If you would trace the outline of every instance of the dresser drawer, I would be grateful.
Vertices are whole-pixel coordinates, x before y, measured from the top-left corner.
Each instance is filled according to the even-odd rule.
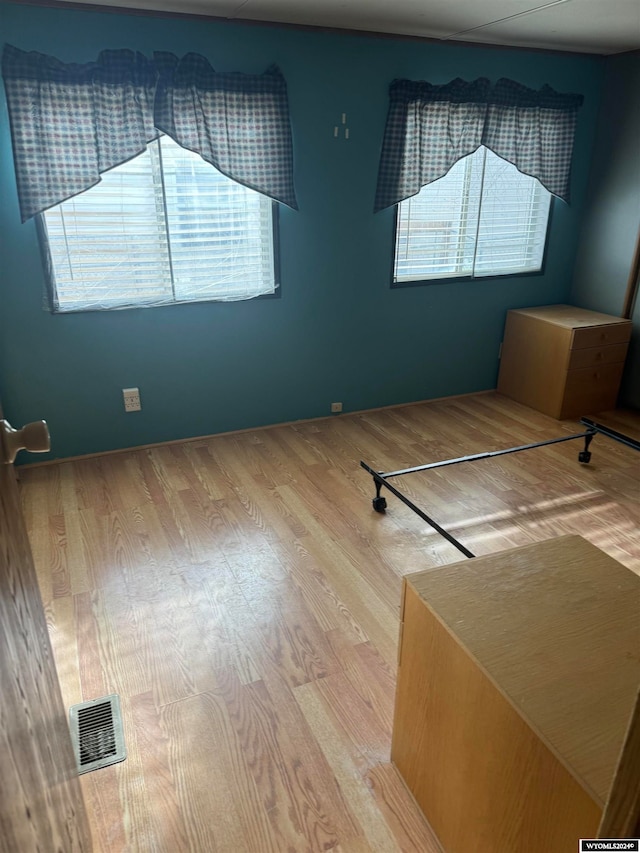
[[[604,364],[600,367],[592,367],[568,371],[566,377],[565,391],[560,415],[560,419],[578,417],[596,412],[615,408],[620,383],[624,366],[623,362],[612,364]]]
[[[595,367],[606,364],[612,364],[624,362],[628,346],[626,342],[608,346],[592,347],[572,350],[569,355],[569,370],[592,367]]]
[[[622,343],[629,341],[631,334],[631,322],[617,323],[616,324],[577,328],[574,330],[571,349],[587,348],[613,344]]]

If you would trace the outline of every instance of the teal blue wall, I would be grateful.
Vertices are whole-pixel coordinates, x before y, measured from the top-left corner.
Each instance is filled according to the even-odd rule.
[[[622,312],[640,224],[640,50],[606,58],[602,100],[597,125],[593,161],[575,267],[571,297],[574,304],[616,315]],[[632,316],[633,330],[620,393],[619,405],[640,409],[640,299],[637,298]]]
[[[52,316],[41,309],[43,276],[34,222],[19,223],[5,101],[0,102],[0,233],[2,257],[0,291],[0,394],[6,415],[15,425],[45,417],[53,434],[53,456],[59,457],[325,415],[331,401],[341,400],[348,411],[495,388],[504,316],[507,308],[564,301],[568,295],[584,198],[602,75],[598,58],[194,20],[0,4],[0,39],[23,49],[49,53],[64,61],[90,62],[104,47],[203,53],[217,69],[259,72],[276,61],[288,81],[300,213],[280,209],[282,298],[242,303],[186,305],[141,310]],[[457,76],[465,78],[508,76],[536,89],[545,82],[563,92],[583,92],[574,160],[572,206],[556,203],[545,274],[541,276],[390,290],[393,211],[372,214],[379,153],[386,115],[388,84],[397,76],[443,83]],[[120,389],[138,385],[144,410],[135,414],[124,414]],[[332,128],[346,112],[351,140],[335,140]]]

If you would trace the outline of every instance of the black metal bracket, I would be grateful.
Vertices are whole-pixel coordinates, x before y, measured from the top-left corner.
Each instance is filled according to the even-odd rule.
[[[580,419],[580,423],[588,427],[592,434],[598,433],[604,435],[629,447],[640,452],[640,441],[633,438],[594,421],[589,418],[584,417]]]
[[[376,486],[376,496],[372,501],[374,509],[378,512],[383,512],[386,508],[386,501],[384,497],[380,497],[380,490],[383,485],[393,494],[433,528],[466,556],[470,558],[476,556],[454,537],[401,492],[396,488],[388,483],[385,478],[387,476],[382,472],[377,472],[361,460],[360,464],[366,471],[372,475]]]
[[[583,438],[585,442],[584,448],[578,455],[579,462],[588,463],[592,457],[589,447],[594,435],[600,432],[606,435],[612,432],[584,418],[581,421],[588,429],[584,432],[510,448],[459,457],[388,472],[376,471],[363,461],[359,463],[373,478],[377,494],[372,501],[373,509],[377,512],[385,512],[387,505],[385,497],[380,495],[382,487],[387,489],[468,558],[473,558],[475,555],[398,489],[387,481],[391,478],[461,463],[481,460]],[[640,443],[635,442],[630,445],[640,450]],[[626,444],[634,441],[623,436]]]

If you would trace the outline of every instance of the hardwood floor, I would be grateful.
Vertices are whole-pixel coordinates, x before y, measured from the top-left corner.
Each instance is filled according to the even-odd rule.
[[[373,483],[358,465],[360,458],[382,471],[551,438],[578,430],[575,422],[558,422],[492,393],[218,437],[181,444],[21,470],[23,504],[66,705],[116,692],[121,696],[128,753],[126,762],[81,777],[97,851],[272,853],[406,851],[433,853],[440,848],[389,760],[402,575],[465,559],[390,494],[386,515],[372,512]],[[478,555],[567,533],[579,533],[631,569],[640,571],[640,454],[606,438],[595,437],[591,465],[577,463],[578,441],[401,478],[400,488]]]

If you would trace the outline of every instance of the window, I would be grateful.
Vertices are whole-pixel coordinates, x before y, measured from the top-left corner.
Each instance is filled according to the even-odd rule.
[[[64,311],[116,308],[195,301],[247,299],[276,292],[273,201],[227,178],[198,155],[184,149],[164,135],[136,157],[104,174],[99,184],[46,211],[41,218],[48,256],[53,310]]]
[[[536,179],[521,173],[512,165],[482,146],[472,154],[456,162],[444,177],[427,185],[416,195],[398,204],[394,270],[394,283],[465,277],[474,278],[536,272],[542,269],[546,241],[551,195]]]

